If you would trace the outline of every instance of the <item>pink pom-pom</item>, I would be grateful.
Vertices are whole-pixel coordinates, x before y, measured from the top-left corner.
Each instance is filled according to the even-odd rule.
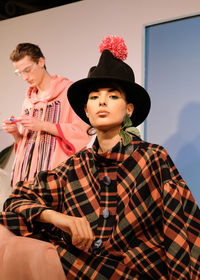
[[[100,52],[101,53],[106,49],[110,51],[115,57],[123,61],[124,60],[127,58],[127,53],[128,55],[127,48],[124,41],[122,37],[117,36],[113,35],[111,35],[109,36],[104,38],[100,44],[99,46]]]

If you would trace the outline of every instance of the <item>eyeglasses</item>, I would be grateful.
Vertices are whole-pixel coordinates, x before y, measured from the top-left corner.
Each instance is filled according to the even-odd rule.
[[[30,72],[34,71],[35,68],[37,64],[35,63],[27,66],[21,71],[18,69],[17,69],[14,71],[15,75],[19,76],[20,77],[27,74],[32,73]]]

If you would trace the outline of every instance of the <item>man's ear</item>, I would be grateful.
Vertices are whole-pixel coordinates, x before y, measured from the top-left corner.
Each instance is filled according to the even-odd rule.
[[[40,57],[38,61],[38,64],[42,69],[45,65],[45,59],[42,57]]]

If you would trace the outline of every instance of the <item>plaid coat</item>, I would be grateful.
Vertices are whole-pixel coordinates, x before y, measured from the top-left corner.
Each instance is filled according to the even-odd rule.
[[[32,185],[19,184],[4,205],[4,211],[0,216],[0,223],[6,225],[10,230],[18,235],[28,236],[34,233],[42,232],[46,239],[53,243],[56,247],[66,274],[67,279],[94,279],[99,280],[116,279],[155,279],[180,279],[196,280],[200,278],[200,211],[190,192],[164,148],[160,146],[142,141],[138,137],[133,137],[133,141],[125,147],[120,142],[110,151],[101,155],[97,154],[98,146],[97,140],[93,148],[82,151],[72,156],[69,160],[53,170],[40,172]],[[53,209],[69,215],[80,217],[85,216],[90,223],[96,238],[92,247],[88,253],[82,251],[73,246],[69,236],[51,225],[36,222],[35,218],[45,209]]]

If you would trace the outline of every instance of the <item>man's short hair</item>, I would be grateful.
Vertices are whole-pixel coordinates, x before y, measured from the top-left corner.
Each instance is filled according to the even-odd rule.
[[[12,62],[16,62],[22,59],[26,56],[30,56],[34,62],[38,63],[40,57],[41,57],[45,58],[41,50],[37,45],[30,43],[21,43],[16,46],[16,47],[12,52],[10,55],[10,58]]]

